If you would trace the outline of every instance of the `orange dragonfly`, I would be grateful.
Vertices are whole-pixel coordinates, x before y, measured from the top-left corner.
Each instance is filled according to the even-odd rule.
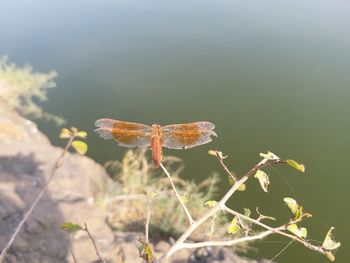
[[[159,167],[163,157],[162,147],[173,149],[185,149],[208,143],[212,140],[210,136],[218,136],[213,130],[216,126],[209,122],[204,121],[184,124],[174,124],[165,126],[161,126],[157,124],[153,124],[152,126],[142,124],[111,119],[104,118],[96,121],[95,124],[98,128],[95,130],[103,139],[113,139],[118,142],[119,145],[126,147],[151,147],[152,151],[152,158],[156,167]]]

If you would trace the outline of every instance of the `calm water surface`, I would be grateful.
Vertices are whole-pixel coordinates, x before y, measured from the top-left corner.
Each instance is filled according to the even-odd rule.
[[[177,155],[185,160],[186,168],[183,177],[199,180],[206,178],[213,170],[222,172],[216,161],[207,155],[207,150],[213,148],[222,150],[229,155],[228,164],[238,174],[242,174],[259,160],[258,153],[270,150],[281,156],[294,158],[304,163],[308,169],[303,175],[284,167],[270,168],[271,192],[264,194],[253,180],[248,185],[248,191],[237,195],[230,205],[236,208],[259,206],[262,212],[286,219],[289,215],[281,200],[285,196],[296,197],[314,216],[309,225],[309,237],[321,241],[330,226],[336,226],[336,236],[344,245],[337,253],[338,262],[346,262],[349,257],[350,231],[348,226],[350,174],[348,166],[350,139],[349,133],[350,91],[350,2],[345,0],[285,1],[220,1],[38,1],[2,1],[0,21],[0,53],[9,55],[11,61],[19,65],[30,62],[37,71],[58,70],[57,88],[49,92],[50,101],[43,105],[46,111],[60,114],[66,118],[69,124],[92,132],[94,121],[102,116],[151,124],[156,122],[162,124],[207,120],[214,122],[219,136],[211,144],[185,151],[166,150],[165,154]],[[101,163],[107,160],[121,158],[126,149],[101,140],[91,132],[88,140],[90,156]],[[323,257],[293,243],[276,261],[281,262],[329,262]],[[286,240],[273,237],[258,244],[261,256],[271,258],[287,244]],[[58,128],[50,124],[40,122],[40,127],[52,140],[54,144],[61,145],[57,138]],[[224,179],[221,185],[222,193],[228,188]]]

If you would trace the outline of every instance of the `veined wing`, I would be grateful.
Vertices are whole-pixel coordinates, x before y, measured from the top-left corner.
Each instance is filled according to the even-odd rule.
[[[203,122],[197,122],[185,124],[177,124],[169,125],[162,127],[163,137],[163,147],[174,149],[182,149],[191,148],[200,145],[205,144],[211,141],[211,136],[218,136],[213,130],[215,127],[215,125],[209,122],[201,121]]]
[[[126,147],[148,147],[151,145],[151,141],[152,127],[142,124],[130,122],[121,121],[112,119],[103,118],[96,121],[95,124],[98,128],[95,130],[102,138],[106,139],[113,139],[118,142],[119,145]]]

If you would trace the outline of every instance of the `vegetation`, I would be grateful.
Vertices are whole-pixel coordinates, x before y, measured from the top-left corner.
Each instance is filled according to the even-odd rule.
[[[0,57],[0,101],[4,103],[9,107],[19,112],[32,118],[43,118],[47,120],[51,120],[58,125],[64,124],[64,120],[60,117],[44,112],[37,102],[42,102],[47,100],[47,90],[56,86],[54,80],[57,74],[54,70],[47,73],[43,73],[33,72],[32,66],[28,65],[21,68],[10,62],[9,64],[6,57]]]
[[[235,246],[265,238],[271,235],[281,235],[308,248],[324,255],[331,261],[335,260],[335,253],[340,246],[340,242],[335,241],[333,237],[333,226],[326,234],[322,244],[316,243],[308,238],[310,231],[303,225],[303,221],[313,216],[309,213],[305,212],[302,206],[295,200],[286,196],[283,201],[291,213],[291,219],[275,227],[267,223],[276,218],[260,214],[258,207],[253,217],[253,212],[247,208],[242,212],[231,209],[226,203],[237,191],[244,191],[246,187],[246,181],[255,178],[264,192],[269,192],[270,178],[263,170],[267,167],[277,165],[289,165],[298,171],[304,173],[305,166],[291,159],[283,159],[272,153],[260,154],[261,160],[241,177],[237,177],[226,165],[224,161],[228,157],[219,151],[209,151],[210,155],[216,158],[226,173],[231,187],[220,199],[218,197],[216,184],[220,178],[215,174],[198,184],[192,181],[180,179],[179,175],[183,168],[181,160],[174,157],[165,157],[159,168],[155,168],[153,164],[148,160],[145,149],[140,149],[133,151],[128,151],[122,161],[107,162],[106,167],[113,181],[96,202],[107,210],[109,217],[109,222],[115,229],[128,230],[144,228],[144,235],[140,240],[140,256],[147,262],[166,262],[177,252],[182,249],[194,249],[202,247],[221,246]],[[34,101],[45,101],[47,89],[54,87],[55,71],[46,74],[38,73],[33,73],[30,66],[19,68],[12,64],[8,64],[5,58],[0,58],[0,100],[11,108],[34,117],[42,117],[52,119],[58,122],[60,119],[44,112]],[[68,140],[65,147],[53,166],[48,180],[19,224],[0,255],[0,262],[3,262],[8,251],[22,227],[44,194],[57,171],[63,163],[65,155],[71,147],[81,154],[85,154],[88,148],[84,140],[87,136],[86,132],[73,128],[61,130],[60,138]],[[164,235],[173,236],[176,240],[166,252],[159,258],[155,258],[150,237],[151,232],[152,237]],[[79,231],[85,231],[93,244],[97,255],[101,261],[106,262],[101,256],[87,225],[82,226],[68,222],[61,225],[62,229],[72,233]]]

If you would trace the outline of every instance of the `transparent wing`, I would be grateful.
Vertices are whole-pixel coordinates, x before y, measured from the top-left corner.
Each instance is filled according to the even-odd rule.
[[[215,125],[209,122],[203,122],[199,122],[184,124],[175,124],[162,127],[163,137],[163,147],[174,149],[185,149],[208,143],[212,141],[211,136],[218,136],[213,130],[215,127]]]
[[[95,124],[98,128],[95,130],[102,138],[106,139],[113,139],[118,142],[119,145],[126,147],[149,147],[151,144],[151,140],[152,128],[147,125],[110,119],[103,118],[105,119],[100,119],[95,122]]]

